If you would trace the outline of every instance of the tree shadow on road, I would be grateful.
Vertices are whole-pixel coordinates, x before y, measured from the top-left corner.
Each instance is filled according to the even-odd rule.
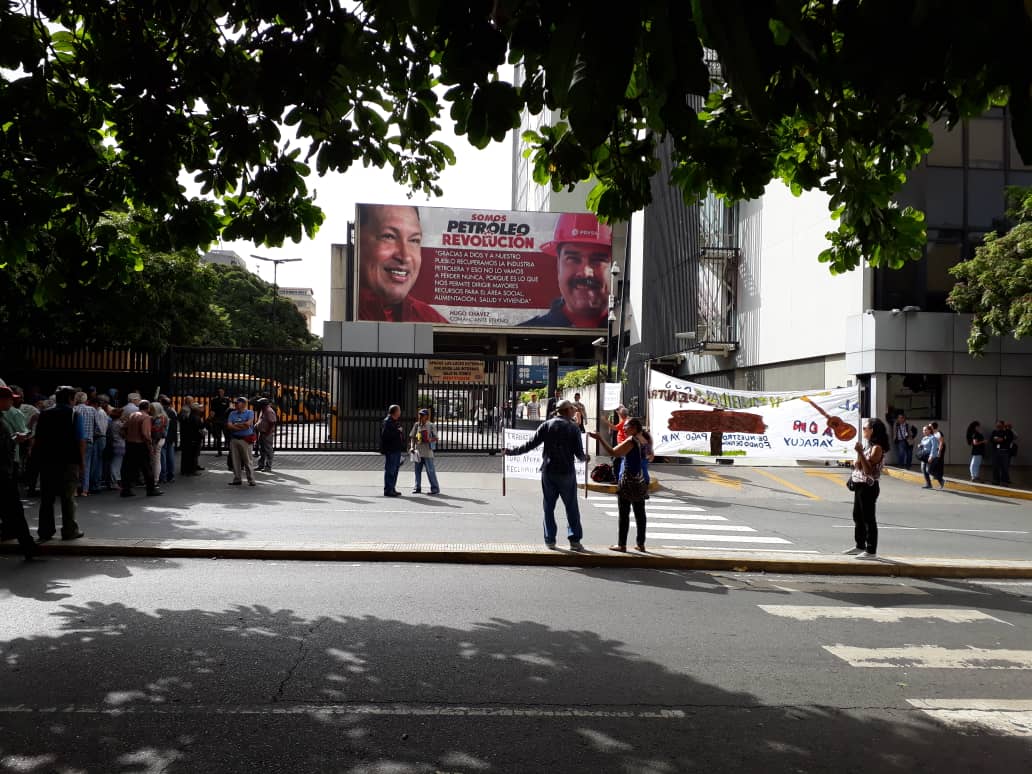
[[[1012,738],[968,737],[939,725],[917,710],[839,709],[811,705],[765,706],[750,693],[726,690],[702,678],[707,666],[732,675],[737,665],[686,640],[682,668],[674,671],[596,632],[490,617],[463,627],[346,614],[309,618],[287,609],[232,604],[220,610],[162,609],[150,613],[120,604],[65,605],[55,613],[62,633],[1,641],[4,699],[0,712],[0,771],[176,772],[337,771],[358,774],[406,774],[420,772],[641,772],[659,774],[693,771],[779,772],[1028,770],[1028,741]],[[842,696],[841,706],[863,706],[870,698]],[[815,671],[827,656],[814,644]]]

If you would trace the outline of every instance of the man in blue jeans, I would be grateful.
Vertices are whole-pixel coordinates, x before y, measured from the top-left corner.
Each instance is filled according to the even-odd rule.
[[[401,410],[399,405],[390,405],[388,414],[383,421],[381,429],[380,452],[385,455],[384,472],[384,497],[391,497],[402,496],[396,487],[398,475],[401,463],[401,456],[405,448],[406,438],[400,419]]]
[[[582,532],[577,494],[577,481],[574,458],[586,463],[589,459],[584,451],[580,429],[572,418],[575,411],[574,404],[568,400],[561,400],[556,407],[557,415],[538,426],[536,433],[527,443],[513,450],[504,450],[506,456],[519,456],[544,443],[541,477],[544,514],[544,538],[546,547],[552,549],[556,548],[557,530],[555,508],[557,500],[561,498],[566,511],[568,526],[568,535],[571,551],[583,551]]]

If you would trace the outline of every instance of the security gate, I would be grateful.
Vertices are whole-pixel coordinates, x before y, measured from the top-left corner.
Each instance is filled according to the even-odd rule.
[[[377,451],[382,420],[391,404],[399,404],[406,429],[415,422],[419,408],[430,408],[439,433],[438,452],[497,452],[502,446],[501,426],[513,419],[517,396],[514,383],[515,357],[456,355],[400,355],[368,353],[172,348],[165,362],[162,382],[177,408],[190,396],[204,407],[206,417],[211,421],[210,401],[220,387],[230,399],[243,395],[252,406],[259,397],[269,398],[280,420],[277,431],[277,447],[282,450],[322,450]]]

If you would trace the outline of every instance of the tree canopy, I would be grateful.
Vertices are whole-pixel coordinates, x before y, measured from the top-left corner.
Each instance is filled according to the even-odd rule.
[[[985,237],[984,244],[976,248],[974,257],[952,268],[951,272],[958,280],[949,296],[949,303],[956,310],[974,314],[968,342],[970,352],[982,353],[990,335],[1024,337],[1032,335],[1032,188],[1011,187],[1008,191],[1007,229],[1001,229],[1002,233],[990,233]]]
[[[132,213],[102,219],[98,227],[113,249],[140,261],[140,272],[115,261],[82,282],[69,282],[63,289],[62,302],[40,307],[33,298],[39,268],[29,263],[15,264],[0,274],[0,326],[9,344],[30,343],[55,346],[130,348],[148,351],[162,351],[171,345],[298,349],[313,348],[318,339],[309,333],[305,320],[291,301],[276,295],[271,284],[242,268],[202,263],[196,251],[186,250],[164,253],[149,253],[135,241],[135,235],[150,219],[147,214]]]
[[[1032,8],[1022,0],[975,4],[961,0],[705,0],[599,4],[585,0],[364,0],[345,4],[335,0],[195,0],[176,4],[157,0],[5,0],[0,15],[0,264],[35,264],[40,299],[57,297],[98,270],[138,269],[136,257],[120,252],[99,227],[108,213],[137,205],[161,213],[140,241],[161,252],[206,245],[220,236],[274,244],[314,233],[323,219],[304,180],[308,172],[345,171],[355,163],[391,168],[397,182],[434,194],[439,173],[454,160],[453,150],[434,138],[442,121],[448,121],[477,148],[505,138],[523,115],[554,111],[531,139],[535,179],[560,188],[592,177],[599,182],[589,202],[605,218],[623,218],[648,203],[660,142],[668,143],[674,162],[670,180],[691,203],[710,189],[731,199],[756,198],[773,178],[796,190],[825,190],[839,224],[821,258],[836,272],[861,265],[897,267],[922,255],[925,236],[921,213],[892,207],[890,199],[932,144],[929,120],[957,121],[1003,103],[1011,110],[1017,147],[1027,162],[1032,156]],[[184,169],[203,187],[203,197],[189,196],[177,180]],[[518,83],[507,83],[497,75],[504,63],[518,63]]]

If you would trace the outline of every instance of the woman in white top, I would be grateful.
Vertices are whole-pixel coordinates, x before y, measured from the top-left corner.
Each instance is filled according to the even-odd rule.
[[[876,417],[865,421],[863,428],[863,441],[855,444],[856,458],[852,475],[854,498],[853,511],[855,546],[844,553],[856,555],[860,558],[874,558],[877,554],[878,531],[876,519],[876,502],[880,492],[880,475],[885,463],[885,455],[890,445],[888,432],[884,422]]]

